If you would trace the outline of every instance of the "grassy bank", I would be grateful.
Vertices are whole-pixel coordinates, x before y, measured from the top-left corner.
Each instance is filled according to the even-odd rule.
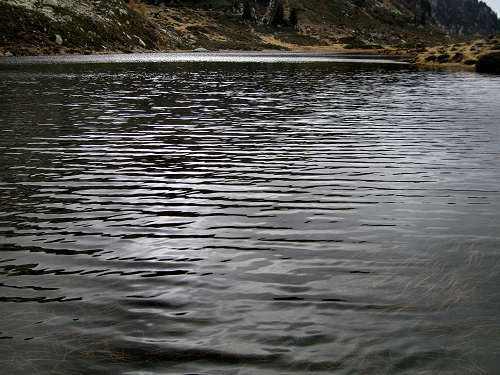
[[[421,48],[413,51],[406,51],[415,56],[406,60],[417,66],[431,68],[464,69],[467,70],[474,70],[477,62],[480,57],[487,54],[500,51],[500,34],[495,34],[484,38],[474,39],[466,41]]]

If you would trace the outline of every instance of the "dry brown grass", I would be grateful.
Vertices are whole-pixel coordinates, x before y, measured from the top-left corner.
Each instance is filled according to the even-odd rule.
[[[137,13],[141,14],[142,16],[146,16],[147,12],[147,6],[139,0],[129,0],[129,5],[128,3],[129,8]]]
[[[429,47],[422,51],[418,51],[415,58],[409,61],[418,66],[431,67],[459,68],[469,70],[475,69],[475,63],[480,56],[491,52],[500,50],[500,34],[484,38],[478,39],[460,43],[455,43],[444,45]]]

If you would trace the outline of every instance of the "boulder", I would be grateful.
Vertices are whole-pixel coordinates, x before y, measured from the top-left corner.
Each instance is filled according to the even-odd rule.
[[[477,60],[476,65],[476,71],[482,73],[489,73],[500,74],[500,52],[494,52],[482,56]]]
[[[61,6],[60,5],[57,0],[45,0],[41,3],[45,6],[47,6],[55,8],[59,6]]]
[[[55,34],[55,42],[60,45],[64,44],[63,43],[63,40],[61,36],[59,34]]]

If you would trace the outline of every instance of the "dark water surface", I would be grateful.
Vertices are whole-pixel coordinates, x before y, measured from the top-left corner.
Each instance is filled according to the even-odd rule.
[[[256,54],[179,54],[37,59],[2,59],[0,65],[0,365],[7,374],[495,374],[500,364],[500,277],[498,271],[500,252],[500,77],[464,72],[419,71],[405,65],[390,64],[364,58],[347,62],[345,56]]]

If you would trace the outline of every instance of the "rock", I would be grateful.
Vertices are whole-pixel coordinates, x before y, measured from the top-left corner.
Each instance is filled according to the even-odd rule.
[[[53,8],[60,6],[59,5],[58,3],[57,0],[44,0],[43,3],[44,6],[54,7]]]
[[[137,37],[138,39],[139,44],[144,48],[146,48],[146,44],[145,43],[141,38]]]
[[[193,52],[208,52],[208,50],[202,47],[201,47],[194,49]]]
[[[10,57],[14,56],[10,51],[6,51],[4,54],[5,57]]]
[[[482,73],[489,73],[500,74],[500,52],[494,52],[482,56],[477,60],[476,65],[476,71]]]
[[[61,36],[59,34],[55,34],[55,42],[60,45],[64,44],[63,43],[63,40]]]

